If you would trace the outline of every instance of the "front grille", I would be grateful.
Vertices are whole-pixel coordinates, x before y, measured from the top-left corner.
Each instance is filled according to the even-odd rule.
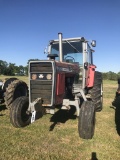
[[[38,62],[36,63],[31,63],[30,66],[30,71],[31,73],[29,74],[36,74],[37,76],[37,79],[34,80],[30,79],[30,92],[31,102],[32,102],[36,99],[41,97],[43,101],[43,105],[44,104],[50,105],[52,102],[52,93],[53,79],[49,80],[48,80],[45,78],[39,78],[39,76],[38,75],[43,74],[41,75],[46,75],[47,73],[52,75],[53,74],[52,63],[50,62]]]
[[[36,63],[31,63],[30,66],[30,72],[52,72],[52,63],[48,62],[38,62]]]

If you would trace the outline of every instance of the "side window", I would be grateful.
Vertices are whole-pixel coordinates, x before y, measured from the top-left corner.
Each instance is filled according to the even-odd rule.
[[[51,50],[51,54],[58,54],[59,56],[59,48],[58,44],[53,44]]]

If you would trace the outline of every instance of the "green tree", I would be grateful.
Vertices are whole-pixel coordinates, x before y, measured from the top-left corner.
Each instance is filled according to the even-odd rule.
[[[8,75],[12,76],[15,75],[15,63],[9,63],[9,64],[5,71],[4,70],[4,75]]]
[[[20,74],[24,74],[24,66],[20,65],[19,66],[19,72]]]
[[[4,73],[6,70],[8,66],[8,63],[5,61],[0,60],[0,74],[4,74]]]
[[[28,75],[28,65],[27,65],[24,67],[24,71],[25,75]]]

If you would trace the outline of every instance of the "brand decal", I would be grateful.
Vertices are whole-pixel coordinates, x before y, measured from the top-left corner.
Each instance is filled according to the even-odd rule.
[[[39,78],[44,78],[44,75],[43,74],[39,74]]]
[[[66,68],[62,67],[57,67],[58,72],[59,71],[68,72],[73,72],[73,69],[70,67]]]

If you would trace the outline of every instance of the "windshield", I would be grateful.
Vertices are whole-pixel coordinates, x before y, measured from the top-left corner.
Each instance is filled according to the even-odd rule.
[[[79,63],[77,64],[82,65],[83,63],[83,56],[82,51],[83,53],[82,48],[82,42],[80,41],[70,41],[72,42],[68,41],[64,41],[62,44],[63,50],[63,60],[64,62],[73,63]],[[58,58],[55,59],[58,60],[59,60],[59,43],[53,43],[51,46],[51,54],[58,54]]]

